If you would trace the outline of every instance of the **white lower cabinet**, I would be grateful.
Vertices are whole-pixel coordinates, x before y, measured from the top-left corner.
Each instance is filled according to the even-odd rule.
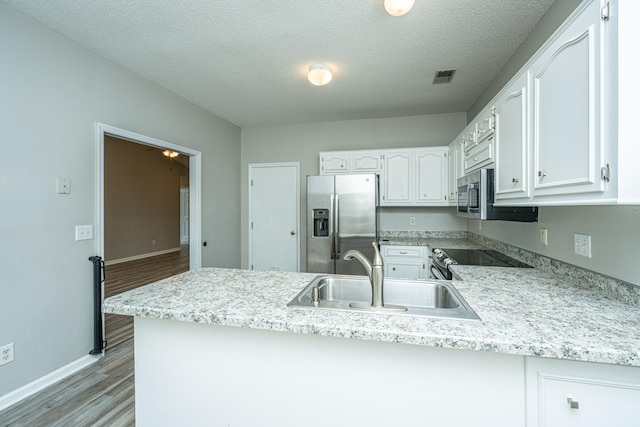
[[[381,245],[381,253],[384,263],[384,272],[385,277],[408,279],[427,279],[429,270],[428,261],[428,248],[420,246],[401,246]]]
[[[640,368],[625,366],[536,358],[526,358],[526,403],[527,427],[597,427],[606,426],[625,427],[640,426]]]

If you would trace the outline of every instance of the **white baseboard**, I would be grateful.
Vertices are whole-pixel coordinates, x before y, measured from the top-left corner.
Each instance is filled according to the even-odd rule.
[[[98,361],[103,355],[94,356],[87,355],[60,368],[42,377],[3,396],[0,396],[0,411],[1,411],[40,391],[49,386],[68,377],[86,367]]]
[[[105,261],[105,265],[111,265],[130,261],[142,259],[155,256],[160,255],[166,254],[174,252],[181,251],[181,247],[176,247],[178,248],[173,248],[155,252],[138,255],[133,256],[114,260]]]

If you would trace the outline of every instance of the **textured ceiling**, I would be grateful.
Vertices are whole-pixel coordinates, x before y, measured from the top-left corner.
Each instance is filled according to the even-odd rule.
[[[392,17],[385,12],[381,0],[91,0],[3,0],[9,4],[81,44],[241,127],[402,116],[466,111],[491,81],[554,0],[417,0],[413,10],[403,17]],[[306,81],[306,70],[313,63],[327,63],[334,71],[334,80],[326,87],[315,87]],[[432,85],[434,72],[451,68],[458,69],[451,84]]]

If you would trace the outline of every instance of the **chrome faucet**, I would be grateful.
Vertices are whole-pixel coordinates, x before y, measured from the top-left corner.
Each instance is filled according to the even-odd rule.
[[[372,286],[372,298],[371,307],[376,308],[380,308],[384,307],[383,298],[384,273],[383,266],[383,261],[376,242],[372,242],[375,252],[373,262],[371,262],[360,252],[356,250],[350,250],[345,253],[344,260],[350,260],[357,259],[362,264],[366,271]]]

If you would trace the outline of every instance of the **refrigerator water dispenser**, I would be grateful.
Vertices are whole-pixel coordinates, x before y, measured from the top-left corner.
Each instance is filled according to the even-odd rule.
[[[313,237],[329,237],[329,209],[313,209]]]

